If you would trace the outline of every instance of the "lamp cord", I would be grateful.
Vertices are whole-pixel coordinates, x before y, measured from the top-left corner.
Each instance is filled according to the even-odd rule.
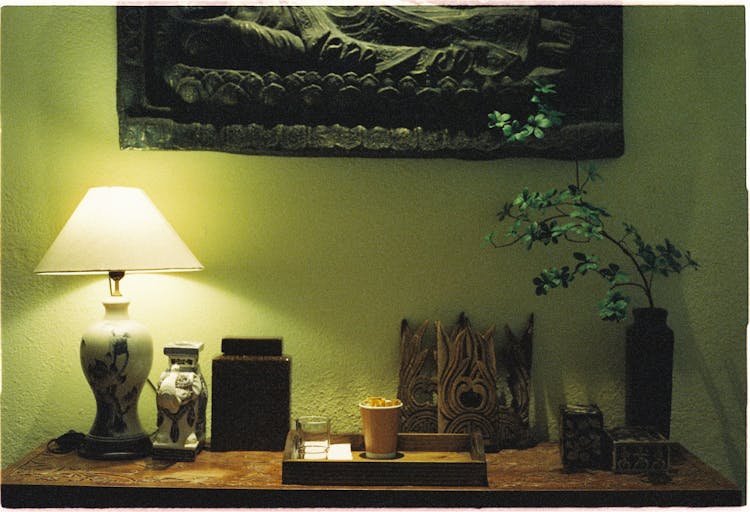
[[[83,442],[85,435],[82,433],[71,430],[61,436],[51,440],[47,444],[47,451],[56,454],[65,454],[76,450]]]

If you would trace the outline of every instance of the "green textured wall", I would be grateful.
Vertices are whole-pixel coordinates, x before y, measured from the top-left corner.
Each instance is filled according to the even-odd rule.
[[[88,431],[95,406],[78,364],[78,336],[100,314],[107,283],[100,277],[40,277],[32,270],[89,186],[130,185],[144,188],[203,263],[206,271],[194,274],[127,276],[122,286],[133,301],[131,315],[150,326],[156,345],[152,379],[156,380],[166,361],[160,350],[167,342],[185,339],[204,341],[203,368],[210,385],[210,364],[224,335],[284,336],[286,352],[293,357],[292,415],[313,412],[331,414],[337,431],[359,430],[355,403],[366,394],[396,394],[400,319],[452,321],[464,310],[477,328],[506,323],[518,331],[531,311],[536,314],[533,379],[534,430],[540,439],[556,437],[556,409],[562,402],[597,402],[611,427],[623,422],[623,326],[598,321],[594,305],[602,291],[598,282],[579,282],[570,290],[544,298],[535,297],[529,279],[544,266],[560,262],[563,251],[493,250],[479,246],[483,235],[494,227],[494,214],[503,201],[525,186],[545,188],[566,183],[573,167],[566,163],[531,159],[495,161],[275,158],[200,152],[125,152],[118,149],[115,97],[116,63],[115,8],[114,7],[4,7],[2,20],[2,464],[9,464],[37,445],[70,429]],[[626,7],[624,16],[625,156],[600,163],[606,182],[595,190],[596,198],[617,216],[638,226],[648,239],[665,235],[691,250],[704,268],[656,285],[657,302],[670,310],[670,323],[676,334],[673,436],[742,486],[745,478],[745,440],[747,277],[747,224],[744,128],[744,10],[740,7]],[[147,388],[140,404],[144,425],[155,424],[154,396]]]

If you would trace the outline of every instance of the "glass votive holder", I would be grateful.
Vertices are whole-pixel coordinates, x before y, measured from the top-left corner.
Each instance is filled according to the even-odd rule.
[[[297,446],[299,458],[310,460],[321,459],[323,460],[327,458],[330,442],[330,418],[322,416],[302,416],[296,419]]]

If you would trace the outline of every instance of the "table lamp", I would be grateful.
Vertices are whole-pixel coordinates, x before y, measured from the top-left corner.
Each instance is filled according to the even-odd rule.
[[[119,283],[126,272],[154,272],[195,271],[204,268],[143,191],[129,187],[96,187],[88,191],[34,271],[39,274],[108,274],[110,295],[103,300],[105,316],[86,330],[81,339],[80,355],[83,371],[95,397],[97,410],[93,425],[79,448],[79,453],[86,458],[103,459],[129,459],[147,456],[151,451],[151,440],[140,424],[137,410],[138,400],[151,368],[153,348],[152,339],[145,326],[128,318],[129,300],[121,295]]]

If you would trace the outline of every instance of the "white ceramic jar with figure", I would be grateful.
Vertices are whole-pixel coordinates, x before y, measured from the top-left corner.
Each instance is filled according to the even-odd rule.
[[[157,392],[157,422],[158,430],[153,443],[153,457],[157,459],[192,461],[205,444],[206,428],[206,410],[208,399],[208,390],[198,362],[200,352],[203,348],[203,343],[186,341],[181,341],[165,345],[164,353],[169,359],[169,366],[160,376]]]

